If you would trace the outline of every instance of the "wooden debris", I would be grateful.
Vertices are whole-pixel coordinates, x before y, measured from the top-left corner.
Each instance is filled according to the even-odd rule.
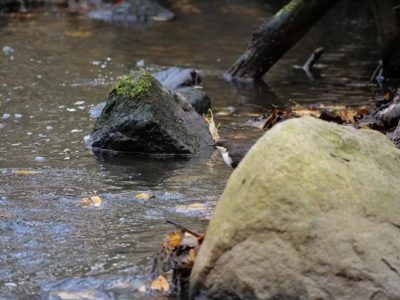
[[[163,279],[168,278],[167,273],[172,273],[171,279],[169,283],[169,291],[173,290],[179,294],[183,285],[189,284],[188,283],[189,276],[198,252],[205,236],[188,229],[184,226],[168,220],[167,222],[176,226],[181,230],[175,231],[167,235],[162,244],[162,249],[153,259],[151,271],[152,283],[158,288],[160,284],[160,275]],[[156,289],[160,291],[163,289]],[[164,283],[162,286],[166,286]]]

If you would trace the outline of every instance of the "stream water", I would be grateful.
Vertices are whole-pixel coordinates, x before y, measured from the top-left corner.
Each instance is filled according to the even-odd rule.
[[[379,58],[372,16],[365,5],[344,0],[264,77],[268,85],[256,88],[232,86],[222,79],[222,74],[236,59],[244,49],[254,29],[277,9],[283,1],[230,0],[165,1],[165,4],[175,10],[177,17],[174,21],[134,27],[117,26],[89,20],[85,16],[57,13],[50,7],[34,12],[29,18],[1,17],[0,24],[0,299],[72,299],[78,295],[83,299],[161,299],[153,295],[146,295],[139,291],[151,257],[157,252],[166,233],[175,229],[164,220],[171,219],[194,230],[203,231],[231,172],[216,152],[210,157],[201,157],[188,160],[156,160],[148,158],[122,158],[106,161],[96,159],[83,144],[83,139],[93,128],[94,120],[89,117],[89,109],[106,98],[111,84],[120,76],[136,68],[137,62],[143,60],[146,68],[160,69],[170,66],[195,67],[202,72],[205,91],[212,97],[214,112],[225,112],[230,105],[236,109],[235,113],[218,117],[223,136],[251,142],[262,133],[256,130],[242,127],[242,123],[259,111],[259,107],[284,104],[290,99],[302,103],[340,103],[355,104],[371,96],[371,87],[366,84]],[[320,61],[320,77],[312,82],[295,66],[303,64],[311,51],[322,45],[327,50]],[[104,200],[100,208],[83,207],[80,200],[87,195],[98,195]],[[156,196],[148,200],[137,200],[134,195],[143,192]]]

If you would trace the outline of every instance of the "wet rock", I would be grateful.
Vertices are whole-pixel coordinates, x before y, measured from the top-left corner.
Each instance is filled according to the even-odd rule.
[[[96,119],[99,118],[103,110],[106,105],[106,101],[104,101],[90,108],[89,111],[90,118]]]
[[[127,24],[138,23],[143,23],[151,21],[166,21],[170,20],[174,17],[174,13],[167,9],[161,6],[154,1],[148,0],[127,0],[122,3],[118,5],[114,6],[108,5],[109,6],[104,6],[100,9],[89,12],[88,15],[91,18],[108,22],[117,23]]]
[[[3,12],[18,12],[16,11],[22,12],[26,12],[32,8],[43,5],[50,2],[51,1],[45,0],[23,0],[25,1],[17,0],[4,0],[0,1],[0,11]]]
[[[105,107],[102,112],[88,141],[89,146],[99,148],[120,151],[153,154],[193,154],[208,150],[211,139],[207,126],[203,120],[188,103],[174,96],[147,72],[141,72],[127,77],[115,84],[110,94]]]
[[[196,70],[191,68],[186,68],[172,67],[165,70],[155,73],[154,77],[167,88],[173,91],[177,90],[178,88],[197,85],[201,84],[201,79],[200,75]]]
[[[211,107],[211,101],[205,92],[195,87],[201,83],[201,77],[199,73],[195,69],[189,68],[185,68],[171,67],[171,68],[155,73],[154,77],[162,83],[166,87],[171,90],[173,94],[185,101],[189,102],[195,109],[199,114],[206,114]]]
[[[193,87],[185,87],[175,90],[175,95],[178,97],[182,98],[183,101],[186,101],[190,103],[196,111],[197,112],[201,115],[203,114],[207,114],[209,110],[211,107],[211,100],[205,92],[199,89],[197,89]]]
[[[399,299],[400,291],[399,278],[400,262],[398,254],[400,250],[399,230],[400,226],[400,153],[383,134],[370,130],[358,130],[308,117],[286,121],[277,125],[265,134],[252,148],[232,175],[219,201],[207,231],[206,237],[195,263],[191,278],[191,291],[193,296],[203,295],[208,299],[360,299]]]

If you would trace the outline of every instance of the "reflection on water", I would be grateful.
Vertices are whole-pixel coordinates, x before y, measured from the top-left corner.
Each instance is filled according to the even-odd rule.
[[[0,298],[31,298],[35,295],[55,299],[58,292],[65,298],[78,291],[82,297],[132,299],[145,297],[139,291],[149,257],[157,251],[164,235],[173,228],[164,221],[171,218],[199,232],[203,229],[231,171],[225,165],[217,154],[188,160],[164,160],[141,157],[133,158],[119,157],[112,160],[97,159],[83,145],[83,137],[90,132],[94,124],[88,113],[91,108],[106,98],[111,83],[143,60],[145,65],[154,69],[177,65],[196,67],[202,72],[205,89],[213,99],[214,111],[225,110],[227,106],[234,106],[235,114],[220,117],[222,135],[252,141],[261,133],[241,127],[242,122],[261,107],[286,104],[289,98],[301,103],[324,102],[341,102],[354,103],[368,97],[371,91],[366,83],[378,59],[372,17],[362,4],[345,1],[322,21],[265,76],[266,84],[252,87],[228,84],[222,80],[222,74],[236,59],[244,49],[253,30],[278,7],[282,1],[217,1],[190,1],[191,6],[165,0],[177,13],[177,19],[168,23],[156,23],[134,28],[121,27],[88,20],[85,16],[56,14],[49,9],[23,20],[12,18],[0,21]],[[312,51],[321,45],[327,50],[320,61],[321,78],[311,82],[295,65],[301,65]],[[103,204],[100,208],[84,208],[80,202],[82,197],[95,194],[102,196]],[[134,196],[142,191],[156,196],[148,200],[137,200]],[[36,173],[20,175],[14,171],[22,168]],[[77,31],[90,32],[81,37],[70,34]]]

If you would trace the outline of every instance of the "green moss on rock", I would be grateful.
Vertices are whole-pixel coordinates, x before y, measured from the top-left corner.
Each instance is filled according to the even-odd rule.
[[[154,85],[154,79],[150,73],[142,69],[142,73],[140,76],[136,77],[131,74],[125,76],[120,80],[113,85],[112,90],[118,95],[131,97],[133,98],[140,97],[145,94],[149,93],[152,89]]]

